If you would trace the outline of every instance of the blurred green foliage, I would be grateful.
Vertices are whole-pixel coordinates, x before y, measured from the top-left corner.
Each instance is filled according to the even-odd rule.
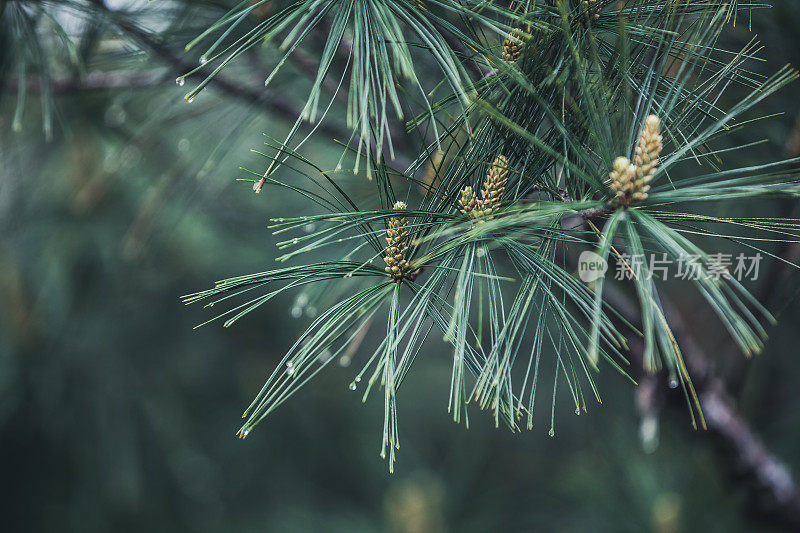
[[[0,102],[0,450],[2,530],[7,531],[401,531],[737,531],[770,530],[774,526],[751,510],[750,494],[739,488],[732,462],[701,434],[690,430],[687,415],[679,409],[660,411],[658,444],[642,442],[633,389],[610,371],[601,376],[604,405],[578,418],[567,407],[558,415],[556,439],[541,430],[516,436],[494,428],[490,419],[474,412],[469,430],[451,423],[446,411],[450,366],[447,349],[433,350],[400,391],[401,441],[397,473],[390,476],[378,455],[381,402],[360,403],[360,396],[346,390],[354,372],[338,365],[304,390],[245,441],[234,438],[239,415],[310,317],[292,317],[292,299],[278,300],[229,330],[214,326],[191,330],[205,316],[200,309],[184,309],[177,298],[222,277],[271,268],[275,238],[265,229],[268,217],[297,214],[303,200],[268,188],[254,196],[248,184],[235,182],[239,166],[258,168],[264,162],[248,150],[259,142],[260,131],[281,138],[290,126],[270,113],[208,93],[187,107],[170,71],[157,83],[141,88],[60,92],[54,95],[57,117],[51,142],[42,138],[40,103],[29,98],[21,132],[11,132],[15,101]],[[798,275],[785,279],[771,305],[781,319],[764,355],[749,363],[742,389],[742,408],[772,450],[800,472],[800,397],[795,386],[800,379],[800,362],[797,357]],[[800,5],[782,1],[773,11],[754,15],[753,28],[768,47],[766,71],[789,61],[800,65]],[[778,156],[800,150],[798,89],[795,85],[765,105],[787,114],[753,126],[769,141],[762,149]],[[128,50],[88,66],[98,71],[117,61],[132,69],[164,68],[159,62]],[[342,148],[319,139],[303,150],[322,164],[333,167]],[[734,371],[743,365],[735,351],[718,352],[721,367]],[[702,341],[714,352],[724,334],[711,328]],[[747,39],[751,34],[740,19],[732,39]],[[775,212],[798,215],[797,205],[774,204]],[[293,79],[287,79],[279,90],[291,92]],[[697,324],[704,321],[703,310],[693,310]]]

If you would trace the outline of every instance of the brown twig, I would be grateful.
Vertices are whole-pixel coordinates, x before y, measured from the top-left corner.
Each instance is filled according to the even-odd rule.
[[[684,352],[686,364],[695,386],[707,423],[709,436],[715,439],[732,460],[733,471],[747,481],[749,487],[755,498],[753,502],[758,510],[793,528],[800,528],[800,490],[789,468],[767,448],[738,410],[734,398],[728,393],[725,383],[715,372],[713,361],[694,338],[677,309],[665,298],[663,302],[666,317],[679,344]]]
[[[61,78],[51,79],[46,82],[39,76],[28,77],[25,81],[25,91],[32,93],[38,93],[47,88],[52,94],[67,94],[77,92],[132,88],[150,87],[162,82],[169,76],[168,68],[156,68],[144,72],[120,70],[105,72],[93,72],[83,77]],[[4,88],[6,92],[17,92],[19,80],[12,77]]]
[[[754,507],[770,519],[793,528],[800,528],[800,489],[787,465],[769,450],[739,411],[733,397],[728,391],[725,383],[716,373],[712,359],[699,344],[683,319],[681,314],[668,297],[662,295],[661,300],[666,319],[682,351],[705,417],[708,436],[715,440],[726,455],[726,463],[731,465],[731,471],[744,480],[753,496]],[[641,318],[636,307],[612,286],[607,286],[603,298],[632,325],[640,324]],[[582,212],[583,219],[607,215],[613,208],[603,207]],[[646,385],[652,388],[643,393],[649,402],[653,400],[652,380],[645,379]],[[569,201],[569,195],[564,191],[558,191],[563,201]],[[661,380],[662,393],[669,390],[665,380]],[[649,409],[653,405],[639,405],[640,409]],[[679,403],[681,409],[685,409],[685,403]],[[643,403],[641,396],[638,403]]]
[[[769,450],[737,408],[736,402],[728,390],[724,381],[717,375],[712,358],[699,344],[679,311],[666,296],[662,295],[661,300],[665,315],[677,343],[681,348],[688,371],[691,376],[706,421],[707,431],[699,433],[713,439],[725,455],[723,461],[730,467],[731,473],[743,480],[753,496],[752,501],[756,510],[773,520],[793,528],[800,528],[800,489],[788,467]],[[603,299],[633,325],[640,325],[641,318],[635,305],[612,286],[607,286]],[[665,380],[661,380],[663,393],[668,394],[669,390]],[[675,402],[680,409],[685,409],[685,402]]]
[[[258,88],[246,86],[230,79],[224,75],[218,74],[211,79],[209,85],[215,88],[225,95],[252,105],[264,106],[271,113],[294,120],[300,115],[300,111],[290,104],[287,98],[278,96],[275,92],[263,87]],[[191,64],[175,52],[165,43],[139,27],[126,21],[120,21],[117,26],[132,38],[163,61],[172,66],[176,72],[186,72],[194,69],[195,65]],[[349,138],[349,132],[345,129],[330,123],[326,122],[319,125],[319,130],[327,133],[335,138],[344,140]],[[201,80],[206,76],[198,71],[185,79]]]

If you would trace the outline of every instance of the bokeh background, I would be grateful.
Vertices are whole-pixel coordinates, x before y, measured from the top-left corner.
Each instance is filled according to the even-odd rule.
[[[69,83],[54,86],[52,134],[43,132],[42,92],[31,82],[21,120],[15,121],[17,83],[6,75],[0,105],[0,527],[4,531],[195,531],[199,532],[324,531],[470,532],[495,531],[780,531],[786,529],[759,506],[732,459],[709,435],[691,430],[687,413],[673,397],[656,411],[658,434],[643,434],[635,389],[609,370],[600,376],[604,404],[577,418],[568,402],[559,403],[556,438],[549,438],[544,424],[519,436],[495,428],[490,418],[472,410],[469,429],[453,423],[446,411],[451,361],[442,343],[429,347],[398,395],[402,447],[393,476],[378,456],[383,404],[376,398],[365,405],[347,388],[358,365],[334,365],[243,441],[235,438],[240,415],[268,374],[316,311],[286,296],[255,312],[232,328],[193,326],[209,317],[201,308],[185,308],[178,298],[228,276],[273,268],[276,238],[266,228],[269,217],[291,216],[308,208],[303,199],[273,187],[255,196],[239,167],[262,169],[265,160],[253,152],[265,134],[280,138],[292,124],[266,102],[252,102],[210,89],[188,105],[174,80],[181,68],[111,23],[88,28],[72,13],[78,53],[87,60],[83,73],[72,69],[57,41],[48,64],[54,79],[92,79],[91,74],[112,72],[129,77],[123,87]],[[702,306],[683,305],[738,399],[741,412],[771,450],[800,473],[799,274],[781,272],[761,279],[776,285],[767,304],[780,318],[764,354],[748,362],[729,348],[722,329]],[[786,63],[800,64],[800,7],[786,0],[773,10],[753,12],[752,30],[742,18],[725,39],[731,50],[756,35],[767,48],[758,70],[767,73]],[[176,51],[225,9],[224,3],[168,3],[176,17],[166,20],[146,2],[118,2],[111,11],[135,13],[138,26]],[[796,84],[765,103],[760,113],[785,113],[748,126],[739,138],[767,140],[755,153],[764,160],[800,155],[800,87]],[[333,168],[342,150],[323,133],[303,149],[324,167]],[[263,64],[274,52],[259,50],[231,70],[233,79],[263,80]],[[297,73],[280,78],[274,91],[290,100],[308,80]],[[776,201],[758,205],[758,212],[798,216],[797,206]],[[4,60],[13,48],[6,33]]]

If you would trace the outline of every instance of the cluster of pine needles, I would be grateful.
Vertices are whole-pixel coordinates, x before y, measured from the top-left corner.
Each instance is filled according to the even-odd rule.
[[[353,138],[341,160],[365,161],[369,180],[348,181],[341,170],[326,170],[298,152],[291,138],[268,141],[267,171],[252,171],[252,181],[260,187],[284,187],[307,198],[311,215],[273,220],[271,230],[295,235],[277,244],[288,266],[220,281],[213,288],[184,297],[186,302],[235,303],[208,321],[223,318],[227,326],[287,291],[299,291],[297,303],[322,309],[275,369],[244,415],[241,437],[333,361],[346,366],[363,355],[363,363],[348,387],[366,398],[380,389],[385,411],[380,451],[392,468],[399,444],[397,393],[418,355],[441,352],[430,343],[438,337],[450,347],[452,368],[448,408],[454,419],[469,424],[467,406],[473,402],[490,413],[498,426],[533,428],[542,415],[555,435],[556,399],[563,391],[578,415],[601,398],[595,376],[604,363],[626,376],[633,361],[627,339],[641,337],[641,365],[683,389],[695,427],[705,422],[665,309],[660,279],[647,261],[635,265],[625,257],[693,258],[700,275],[687,281],[746,355],[761,351],[772,316],[704,243],[736,242],[749,251],[800,238],[798,221],[760,217],[728,219],[720,212],[733,201],[754,204],[756,197],[799,196],[798,160],[754,163],[742,168],[725,167],[725,154],[757,144],[736,145],[730,132],[745,131],[759,102],[798,78],[789,66],[767,78],[749,69],[761,46],[753,39],[734,54],[717,43],[739,14],[763,5],[749,2],[652,0],[523,2],[508,7],[480,2],[323,2],[294,3],[237,40],[244,48],[261,38],[277,39],[288,58],[308,32],[288,31],[288,24],[319,23],[324,14],[333,20],[317,80],[301,119],[314,121],[322,87],[348,35],[347,66],[337,84],[349,77]],[[393,168],[389,108],[420,133],[425,146],[407,168]],[[607,277],[585,282],[577,275],[575,255],[589,249],[612,268],[627,270],[627,282],[615,283]],[[638,317],[625,317],[605,300],[608,292],[629,288],[639,299]],[[420,68],[428,57],[445,76],[434,91],[423,87],[438,75]],[[394,92],[402,77],[410,80],[419,98]],[[213,30],[229,28],[248,7],[227,15]],[[210,60],[227,60],[226,51],[216,43],[206,52]],[[306,254],[319,259],[298,264],[293,261]]]

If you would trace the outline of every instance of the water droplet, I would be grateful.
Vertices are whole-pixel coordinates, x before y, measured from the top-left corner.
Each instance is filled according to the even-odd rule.
[[[250,431],[249,427],[248,429],[243,430],[241,433],[241,437],[242,439],[247,437]]]
[[[476,256],[479,257],[483,257],[486,253],[485,249],[481,248],[480,247],[477,251],[476,249]]]
[[[551,428],[548,433],[548,434],[550,437],[554,437],[555,434],[554,429]]]
[[[185,79],[182,75],[181,77],[176,78],[176,84],[181,87],[185,85]]]
[[[292,244],[297,244],[298,240],[299,239],[295,238],[291,240]]]
[[[295,372],[295,369],[290,367],[291,368],[287,368],[286,372],[288,376],[293,376]]]
[[[677,379],[671,379],[668,384],[668,385],[670,389],[674,389],[678,387],[679,385],[679,383]]]
[[[292,368],[294,365],[292,361],[287,361],[286,366],[288,368]]]
[[[576,415],[580,415],[580,408],[578,407],[576,407],[575,412]]]
[[[104,118],[106,124],[111,127],[118,127],[124,124],[127,120],[127,111],[120,105],[115,103],[108,107],[105,113]]]
[[[194,100],[194,96],[185,95],[184,99],[186,102],[187,103],[192,103]]]
[[[317,311],[316,307],[312,306],[308,306],[306,310],[306,314],[309,318],[313,318],[317,315]]]
[[[646,415],[641,421],[639,431],[639,435],[643,449],[648,454],[654,453],[657,449],[659,444],[659,430],[657,417],[653,415]]]
[[[302,308],[298,306],[294,306],[291,310],[291,316],[294,318],[300,318],[302,315]]]
[[[340,357],[339,361],[339,365],[342,367],[348,367],[351,363],[351,357],[347,355],[344,355]]]
[[[296,305],[303,307],[304,306],[308,303],[308,298],[307,294],[303,293],[300,293],[296,298]]]
[[[360,383],[362,378],[359,376],[357,376],[354,381],[357,383]]]
[[[350,383],[348,387],[350,391],[355,391],[357,387],[357,383],[354,381]]]
[[[208,60],[206,56],[204,55],[202,55],[199,59],[199,63],[202,65],[206,64]]]
[[[191,145],[190,141],[186,138],[182,138],[178,143],[177,147],[180,152],[184,152],[188,151]]]

